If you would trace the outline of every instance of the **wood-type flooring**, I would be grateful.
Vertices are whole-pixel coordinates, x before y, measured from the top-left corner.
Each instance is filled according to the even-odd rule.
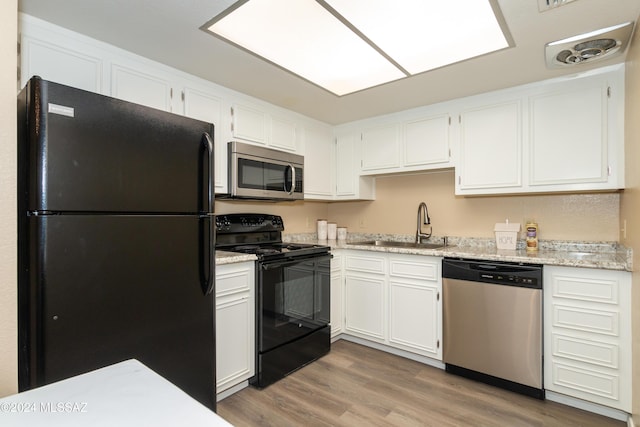
[[[626,423],[549,401],[543,401],[517,394],[447,373],[442,370],[400,357],[343,340],[333,343],[330,354],[262,390],[248,387],[218,403],[218,414],[235,426],[352,426],[502,426],[605,427],[609,426],[624,427]]]

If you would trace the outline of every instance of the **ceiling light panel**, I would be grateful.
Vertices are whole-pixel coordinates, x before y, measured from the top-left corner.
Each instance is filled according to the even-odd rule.
[[[508,43],[505,37],[488,0],[367,0],[324,0],[328,4],[403,68],[415,74],[508,47]]]
[[[314,0],[260,0],[247,2],[208,26],[207,30],[282,67],[338,95],[342,95],[405,77],[404,73],[387,60],[371,46],[338,20]]]

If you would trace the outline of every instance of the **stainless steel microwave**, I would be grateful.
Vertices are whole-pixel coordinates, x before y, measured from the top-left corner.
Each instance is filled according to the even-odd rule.
[[[239,142],[233,141],[228,143],[228,153],[229,191],[232,198],[262,199],[273,200],[302,200],[304,196],[304,156]]]

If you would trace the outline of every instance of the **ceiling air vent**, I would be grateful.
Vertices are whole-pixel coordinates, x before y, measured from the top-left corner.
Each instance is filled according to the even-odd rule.
[[[549,68],[556,68],[571,65],[590,62],[611,57],[624,51],[629,41],[633,28],[633,22],[630,22],[611,27],[549,43],[545,45],[546,63]]]
[[[538,0],[538,3],[539,11],[542,12],[561,6],[574,1],[575,0]]]

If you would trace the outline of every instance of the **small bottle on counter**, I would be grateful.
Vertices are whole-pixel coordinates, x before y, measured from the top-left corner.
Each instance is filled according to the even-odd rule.
[[[538,250],[538,224],[532,221],[527,221],[525,226],[526,234],[526,250],[529,252],[534,252]]]

